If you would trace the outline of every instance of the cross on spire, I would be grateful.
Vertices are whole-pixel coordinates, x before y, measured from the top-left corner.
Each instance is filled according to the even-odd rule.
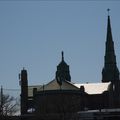
[[[110,12],[110,11],[109,7],[107,10],[108,12],[108,16]]]
[[[119,80],[119,71],[117,67],[116,58],[114,47],[114,42],[112,36],[112,32],[111,28],[110,19],[109,13],[110,9],[107,9],[108,13],[107,29],[106,44],[105,52],[104,63],[104,67],[102,71],[102,82],[116,82],[114,81]]]

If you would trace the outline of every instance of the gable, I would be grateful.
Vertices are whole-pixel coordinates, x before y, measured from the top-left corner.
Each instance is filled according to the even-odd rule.
[[[79,88],[75,86],[71,83],[67,81],[62,81],[62,85],[60,86],[55,78],[54,80],[43,86],[39,89],[38,90],[38,91],[45,90],[61,90],[59,89],[66,90],[78,90]]]

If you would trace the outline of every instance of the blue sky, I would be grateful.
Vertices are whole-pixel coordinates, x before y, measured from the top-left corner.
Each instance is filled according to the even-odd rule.
[[[120,1],[107,1],[103,2],[97,1],[60,1],[16,1],[0,1],[0,64],[0,85],[3,85],[4,88],[16,89],[20,89],[18,75],[23,67],[28,70],[29,85],[43,84],[47,83],[55,78],[56,67],[61,60],[61,52],[63,49],[65,56],[65,60],[70,66],[70,70],[72,81],[76,83],[95,82],[101,82],[101,73],[104,63],[104,57],[106,36],[107,16],[107,8],[111,8],[110,14],[111,18],[111,22],[113,37],[115,44],[115,50],[117,58],[117,65],[120,70],[120,17],[119,13],[120,9]]]

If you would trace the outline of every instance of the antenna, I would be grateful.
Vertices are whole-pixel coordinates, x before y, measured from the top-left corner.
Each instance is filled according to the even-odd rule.
[[[1,109],[1,115],[3,115],[3,87],[1,85],[1,93],[0,91],[1,97],[1,103],[0,108],[1,106],[0,111]]]
[[[18,76],[19,78],[19,84],[21,87],[21,76],[20,72]]]
[[[21,74],[19,72],[19,76],[18,74],[19,77],[19,81],[21,78]]]

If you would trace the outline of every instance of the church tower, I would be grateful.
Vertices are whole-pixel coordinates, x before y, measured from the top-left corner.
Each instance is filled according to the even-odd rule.
[[[28,105],[28,84],[27,73],[27,69],[26,71],[23,67],[23,71],[22,69],[21,72],[19,76],[21,88],[21,115],[26,114],[27,113]]]
[[[62,85],[62,81],[66,81],[65,80],[70,82],[71,80],[71,78],[69,68],[69,64],[68,66],[64,60],[64,52],[62,51],[61,55],[62,53],[62,59],[58,66],[57,67],[56,75],[56,79],[60,85],[61,83]]]
[[[106,42],[106,46],[104,60],[104,66],[102,72],[102,82],[111,82],[113,83],[119,80],[119,71],[117,67],[116,61],[116,57],[114,48],[114,44],[112,36],[112,33],[110,20],[110,16],[108,14],[107,27],[107,31]],[[108,11],[109,13],[109,10]]]

